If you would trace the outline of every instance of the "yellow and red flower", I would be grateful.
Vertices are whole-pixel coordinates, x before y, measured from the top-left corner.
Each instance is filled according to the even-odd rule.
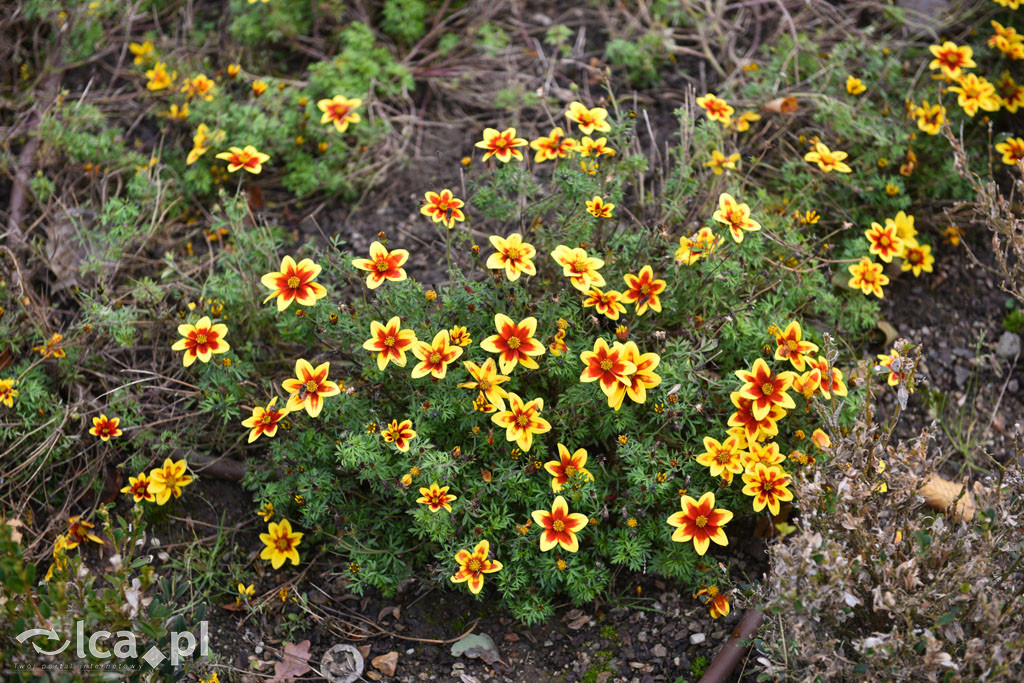
[[[761,229],[761,225],[750,218],[750,207],[745,203],[738,203],[730,193],[722,193],[719,198],[719,207],[712,216],[714,220],[727,226],[733,239],[737,243],[742,243],[744,236],[744,231],[757,231]]]
[[[509,376],[498,374],[494,358],[488,358],[482,366],[470,361],[464,361],[464,365],[474,381],[459,383],[458,387],[478,390],[488,403],[502,410],[505,408],[504,400],[508,395],[506,390],[499,385],[510,380]]]
[[[968,116],[973,117],[979,109],[990,112],[997,111],[1000,107],[1000,99],[995,90],[995,86],[985,78],[971,73],[963,76],[958,80],[956,85],[949,87],[949,91],[958,93],[958,104]]]
[[[453,512],[450,503],[457,500],[457,496],[448,493],[450,486],[439,487],[437,483],[433,482],[429,487],[421,487],[419,490],[421,497],[416,500],[417,503],[427,505],[430,511],[435,513],[443,509],[449,512]]]
[[[741,396],[752,401],[752,412],[754,417],[759,420],[769,415],[773,406],[785,409],[791,409],[795,407],[795,403],[787,392],[792,385],[795,374],[789,370],[774,374],[763,359],[758,358],[750,371],[739,370],[734,373],[745,384],[738,390]]]
[[[713,477],[721,476],[725,472],[736,474],[742,473],[744,469],[741,458],[743,453],[739,439],[734,436],[730,436],[723,443],[711,437],[703,437],[705,452],[695,458],[697,463],[709,468],[709,474]]]
[[[576,141],[565,136],[565,133],[561,127],[554,127],[548,136],[542,136],[530,142],[530,147],[536,152],[534,162],[539,163],[560,158],[566,158],[570,152],[576,148]]]
[[[552,477],[551,485],[553,492],[557,493],[561,488],[572,480],[577,479],[584,481],[593,481],[594,477],[585,467],[588,456],[587,451],[582,448],[578,449],[570,455],[568,448],[559,442],[557,446],[559,459],[544,463],[544,468]]]
[[[402,267],[408,259],[409,251],[402,249],[397,249],[390,251],[380,241],[374,241],[369,249],[370,259],[354,259],[351,264],[358,269],[368,272],[366,284],[369,289],[376,289],[385,281],[399,282],[407,279],[406,271]]]
[[[592,199],[585,202],[588,213],[597,218],[611,218],[615,207],[615,204],[605,202],[602,197],[595,195]]]
[[[1001,162],[1007,165],[1015,166],[1024,161],[1024,138],[1020,137],[1006,139],[1004,142],[996,143],[995,148],[996,152],[1002,155]]]
[[[155,502],[161,506],[167,503],[171,497],[180,498],[183,488],[192,482],[192,476],[187,473],[187,464],[185,458],[177,461],[166,458],[162,466],[153,469],[149,474],[149,490],[155,497]]]
[[[315,368],[305,359],[300,358],[296,361],[295,370],[295,377],[284,380],[282,387],[290,396],[285,408],[290,413],[304,408],[311,418],[316,418],[322,410],[324,398],[340,394],[341,390],[337,383],[327,380],[330,366],[330,362],[325,362]]]
[[[842,173],[851,173],[852,169],[843,161],[849,156],[846,152],[835,150],[831,150],[825,145],[819,141],[814,145],[814,151],[809,152],[804,155],[804,160],[813,163],[817,163],[820,169],[826,173],[834,171]]]
[[[178,325],[178,332],[182,338],[175,342],[171,348],[176,351],[185,351],[183,358],[183,366],[190,367],[197,359],[204,363],[208,363],[213,355],[227,352],[231,348],[225,339],[228,329],[226,325],[219,323],[213,325],[209,317],[203,316],[194,325],[188,324]]]
[[[193,146],[188,155],[186,161],[186,165],[190,165],[194,163],[207,152],[212,145],[220,143],[224,139],[225,135],[224,131],[219,129],[211,132],[206,124],[199,124],[193,137]]]
[[[278,410],[275,406],[279,397],[274,396],[265,407],[255,406],[250,417],[242,421],[241,425],[251,430],[248,437],[248,443],[252,443],[263,434],[270,438],[276,435],[280,420],[289,413],[288,407]]]
[[[38,351],[43,358],[52,356],[55,358],[62,358],[66,357],[66,352],[61,346],[62,338],[62,334],[58,333],[53,333],[49,339],[44,341],[42,345],[32,347],[31,350]]]
[[[472,343],[472,339],[469,332],[465,326],[454,325],[449,331],[449,335],[451,343],[461,347],[469,347]]]
[[[102,413],[97,417],[92,418],[93,425],[89,431],[90,434],[99,438],[105,442],[111,439],[122,435],[122,431],[119,427],[120,418],[116,417],[109,418]]]
[[[811,437],[811,441],[820,449],[825,450],[832,447],[831,439],[828,434],[820,429],[815,429]]]
[[[502,373],[510,374],[518,364],[530,369],[537,369],[539,366],[532,356],[539,356],[545,354],[545,347],[535,337],[537,322],[535,317],[528,317],[515,324],[507,315],[495,314],[494,321],[497,333],[483,340],[480,344],[480,348],[487,352],[499,354],[499,363]]]
[[[622,303],[635,303],[637,316],[642,316],[649,308],[656,312],[662,311],[659,296],[666,288],[666,281],[654,278],[653,270],[650,265],[645,265],[637,275],[629,273],[623,276],[628,288],[622,297]]]
[[[891,262],[894,256],[900,256],[904,248],[904,244],[898,235],[895,223],[887,222],[884,227],[876,222],[872,222],[870,230],[863,232],[869,243],[869,253],[877,255],[883,261],[887,263]]]
[[[920,245],[915,242],[906,245],[901,256],[903,260],[901,266],[902,271],[912,271],[915,277],[919,277],[922,271],[928,273],[933,272],[932,264],[935,260],[931,253],[931,247],[928,245]]]
[[[129,484],[121,489],[120,492],[131,495],[135,503],[144,501],[155,502],[155,496],[150,489],[150,482],[145,472],[140,472],[137,477],[133,477],[129,476]]]
[[[830,367],[827,360],[822,357],[818,357],[816,361],[810,358],[807,359],[809,367],[820,372],[820,378],[817,390],[827,399],[831,399],[832,393],[836,396],[846,396],[848,393],[847,387],[843,379],[843,374],[838,368]]]
[[[758,441],[778,434],[778,421],[785,417],[786,412],[780,405],[773,405],[768,414],[761,418],[754,417],[753,402],[738,392],[730,393],[730,399],[737,410],[728,418],[728,425],[738,429],[742,429],[748,442]]]
[[[619,384],[632,384],[629,375],[636,373],[637,369],[635,364],[627,360],[627,351],[621,343],[615,342],[610,349],[603,338],[596,338],[592,350],[581,352],[580,357],[585,366],[579,380],[584,383],[588,382],[599,381],[602,390],[608,397],[613,394]]]
[[[731,154],[727,157],[716,149],[712,151],[711,160],[703,165],[712,169],[714,175],[722,175],[725,170],[737,170],[737,163],[740,159],[740,153],[735,153]]]
[[[571,121],[576,123],[581,133],[585,135],[591,135],[595,132],[611,132],[611,127],[607,120],[608,113],[606,109],[599,107],[589,109],[580,102],[572,102],[564,115]]]
[[[255,97],[259,97],[266,92],[269,86],[267,82],[263,80],[256,80],[252,83],[251,88],[252,92]]]
[[[744,132],[750,129],[751,122],[752,123],[762,119],[761,115],[752,111],[748,111],[743,113],[735,119],[733,119],[722,123],[726,129],[734,127],[737,132]]]
[[[8,378],[6,379],[0,379],[0,404],[6,405],[9,408],[13,407],[14,400],[20,392],[14,387],[17,380],[14,378]]]
[[[559,495],[554,499],[551,510],[536,510],[532,512],[532,518],[538,525],[541,530],[540,543],[540,551],[546,552],[560,546],[564,551],[572,553],[577,552],[579,548],[579,542],[576,534],[588,525],[589,519],[586,515],[579,513],[569,513],[568,506],[563,496]]]
[[[361,116],[353,110],[362,105],[362,99],[356,98],[349,99],[342,95],[337,95],[330,99],[322,99],[317,102],[317,107],[322,113],[320,124],[332,123],[339,134],[346,132],[350,124],[354,125],[361,122]]]
[[[516,137],[516,130],[513,126],[500,132],[493,128],[485,128],[483,132],[483,140],[475,143],[476,147],[487,150],[482,159],[485,163],[492,156],[503,163],[507,163],[513,159],[523,161],[523,154],[518,148],[528,145],[527,139]]]
[[[303,306],[314,306],[317,300],[326,297],[327,292],[323,285],[313,281],[321,272],[321,266],[306,258],[296,263],[291,256],[285,256],[281,261],[280,271],[268,273],[262,276],[261,283],[272,292],[264,301],[265,304],[276,297],[278,311],[284,311],[294,301]]]
[[[818,346],[802,339],[802,330],[800,324],[796,321],[791,321],[784,330],[775,335],[777,347],[774,354],[775,360],[788,360],[797,371],[803,372],[805,368],[805,355],[814,353],[818,351]]]
[[[203,74],[198,74],[191,79],[185,79],[180,92],[184,93],[187,99],[200,98],[210,102],[213,99],[215,87],[215,82]]]
[[[409,443],[418,433],[412,429],[411,420],[406,419],[400,423],[396,420],[392,420],[381,435],[385,442],[394,444],[399,451],[406,452],[409,450]]]
[[[896,386],[901,383],[906,383],[909,377],[912,362],[909,357],[901,354],[898,349],[893,348],[888,355],[882,354],[877,354],[878,365],[888,369],[887,383],[891,386]]]
[[[496,560],[488,559],[489,551],[489,541],[481,540],[474,548],[472,553],[462,548],[455,554],[455,560],[459,566],[458,572],[449,579],[454,583],[466,582],[471,593],[476,594],[480,593],[484,580],[484,574],[497,572],[502,568],[502,564]]]
[[[420,213],[431,218],[434,223],[443,223],[447,228],[452,229],[455,222],[464,222],[466,218],[462,208],[465,204],[463,200],[455,197],[450,189],[445,188],[439,193],[429,191],[424,194],[425,202],[420,209]]]
[[[296,566],[301,562],[297,549],[304,534],[300,532],[294,532],[288,519],[282,519],[280,523],[269,522],[267,533],[262,533],[258,536],[265,546],[260,555],[261,560],[270,560],[272,566],[275,570],[284,565],[286,561],[291,561],[292,565]]]
[[[588,292],[582,303],[583,307],[595,307],[598,313],[602,314],[611,320],[618,320],[621,314],[625,313],[625,307],[621,302],[623,295],[619,292],[615,290],[603,291],[595,287]]]
[[[430,375],[439,380],[444,379],[447,371],[447,366],[463,354],[463,348],[452,344],[447,330],[443,330],[435,335],[430,343],[422,341],[416,341],[412,347],[412,354],[421,361],[413,369],[411,375],[413,379]]]
[[[152,69],[147,70],[145,74],[148,79],[146,86],[148,90],[155,91],[163,90],[169,88],[177,76],[177,72],[168,72],[166,63],[157,61]]]
[[[532,445],[534,434],[543,434],[552,430],[549,421],[539,417],[544,405],[543,397],[524,402],[516,393],[508,392],[509,405],[508,409],[493,414],[491,419],[497,425],[506,429],[506,440],[510,442],[515,441],[522,451],[529,451]]]
[[[709,614],[713,620],[719,618],[726,616],[730,613],[730,604],[727,597],[719,591],[718,586],[712,585],[701,589],[692,597],[696,598],[705,595],[709,598],[704,602],[709,609]]]
[[[976,64],[973,59],[973,49],[969,46],[958,46],[950,41],[946,41],[941,45],[930,45],[929,50],[934,58],[929,64],[929,69],[933,70],[940,69],[943,75],[950,79],[956,80],[960,78],[964,69],[973,68]]]
[[[875,263],[864,256],[858,263],[848,266],[848,270],[852,276],[847,285],[854,289],[859,289],[866,295],[873,294],[879,298],[885,297],[881,288],[889,283],[889,278],[883,272],[883,265]]]
[[[588,256],[585,250],[581,248],[570,248],[560,244],[551,254],[552,258],[563,268],[563,275],[570,278],[572,286],[582,292],[587,292],[594,287],[602,287],[606,284],[603,276],[598,270],[604,266],[604,260]]]
[[[496,251],[488,257],[486,264],[487,268],[498,270],[504,269],[508,281],[516,281],[522,273],[529,275],[536,275],[536,269],[533,259],[536,254],[536,250],[531,244],[523,242],[521,233],[512,233],[506,239],[496,235],[490,235],[489,240]]]
[[[588,136],[584,136],[576,146],[576,150],[582,157],[597,158],[601,156],[614,156],[616,151],[607,145],[607,138],[604,137],[593,139]]]
[[[680,236],[679,246],[674,255],[675,260],[689,266],[693,265],[700,260],[708,257],[724,242],[724,238],[716,237],[711,228],[705,226],[692,236]]]
[[[767,467],[757,462],[752,469],[741,476],[745,485],[742,490],[743,494],[753,497],[753,508],[755,512],[759,512],[767,506],[772,515],[778,515],[780,510],[780,503],[793,500],[793,493],[787,488],[790,482],[790,477],[778,466]]]
[[[998,90],[1002,106],[1010,113],[1016,113],[1021,106],[1024,106],[1024,85],[1017,84],[1011,76],[1008,71],[1004,71],[996,85]],[[1024,53],[1024,43],[1020,48]],[[1020,59],[1024,59],[1023,54]]]
[[[696,99],[696,104],[705,111],[708,120],[713,121],[718,121],[724,124],[730,121],[735,109],[728,104],[726,100],[718,97],[712,93],[708,93]]]
[[[68,521],[68,529],[66,533],[66,539],[63,545],[65,549],[72,549],[89,541],[102,545],[106,545],[104,541],[91,531],[96,527],[91,523],[82,519],[81,515],[70,517]]]
[[[269,155],[259,152],[253,145],[247,145],[244,149],[237,147],[229,147],[229,151],[217,154],[215,158],[224,160],[228,162],[227,169],[229,173],[242,169],[253,174],[259,174],[262,169],[262,164],[269,160]]]
[[[763,444],[757,443],[749,443],[749,450],[741,455],[741,461],[744,467],[745,471],[749,472],[753,471],[754,467],[759,464],[769,467],[780,464],[785,461],[786,456],[781,453],[777,443],[772,442]]]
[[[415,332],[410,329],[401,330],[401,321],[399,316],[393,316],[385,325],[375,321],[371,321],[370,332],[371,337],[363,343],[362,348],[377,353],[377,366],[382,372],[391,361],[400,367],[405,367],[407,362],[406,350],[411,348],[417,341]]]
[[[635,342],[627,340],[622,346],[623,358],[628,362],[634,365],[635,371],[625,374],[625,380],[620,382],[607,397],[609,406],[617,411],[621,408],[622,403],[627,394],[633,402],[641,404],[646,401],[646,390],[658,386],[661,382],[661,377],[653,371],[660,364],[660,355],[650,352],[641,354]]]
[[[846,90],[848,94],[856,96],[864,93],[867,89],[862,80],[851,75],[848,75],[845,85]]]
[[[685,543],[692,541],[696,552],[702,556],[706,553],[711,542],[724,546],[728,545],[728,540],[722,527],[733,518],[733,513],[726,509],[714,509],[715,499],[714,493],[709,491],[703,494],[698,501],[687,495],[682,495],[680,501],[682,510],[674,513],[666,520],[668,524],[676,528],[672,535],[672,541]]]
[[[915,109],[914,115],[917,120],[917,125],[920,130],[930,135],[938,135],[945,120],[946,110],[941,104],[929,105],[928,101],[924,100],[921,105]]]

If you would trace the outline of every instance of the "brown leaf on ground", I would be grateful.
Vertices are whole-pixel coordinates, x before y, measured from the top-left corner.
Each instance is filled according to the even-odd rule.
[[[927,504],[934,509],[944,512],[957,502],[953,514],[956,519],[966,521],[972,521],[976,511],[976,506],[971,492],[967,491],[961,496],[964,485],[947,480],[940,476],[933,473],[925,480],[920,491],[921,495],[925,498]]]
[[[774,99],[766,103],[762,108],[766,113],[789,114],[793,114],[798,110],[799,106],[797,99],[791,96],[787,96]]]
[[[276,663],[274,668],[275,674],[269,683],[285,683],[305,674],[312,669],[308,664],[310,656],[309,648],[311,643],[308,639],[298,644],[286,643],[284,647],[283,660]]]

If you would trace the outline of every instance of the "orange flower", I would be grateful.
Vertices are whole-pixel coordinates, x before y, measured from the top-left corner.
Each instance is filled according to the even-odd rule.
[[[566,137],[562,127],[554,127],[547,137],[542,136],[530,142],[530,148],[536,151],[534,162],[539,163],[560,158],[566,158],[570,152],[576,148],[576,140]]]
[[[532,512],[532,518],[542,530],[540,540],[540,551],[546,552],[559,546],[567,552],[573,553],[578,551],[579,543],[576,534],[588,525],[589,520],[586,515],[579,513],[569,513],[568,506],[564,498],[559,495],[554,499],[551,510],[536,510]]]
[[[610,349],[602,338],[597,338],[594,343],[593,350],[581,352],[580,358],[586,367],[580,375],[580,382],[588,382],[599,381],[602,391],[608,396],[612,396],[619,384],[633,385],[628,376],[637,372],[637,366],[626,359],[627,351],[621,343],[616,342]]]
[[[824,450],[830,448],[832,444],[829,435],[820,429],[815,429],[811,437],[812,442],[820,449]]]
[[[761,418],[755,418],[753,411],[753,402],[738,392],[730,393],[730,398],[737,410],[728,418],[728,425],[742,431],[748,442],[761,440],[778,434],[778,421],[785,417],[786,411],[778,405],[772,405],[768,414]]]
[[[615,204],[607,203],[599,196],[595,195],[592,199],[585,202],[588,213],[597,218],[611,218]]]
[[[704,164],[705,167],[710,167],[716,176],[723,174],[724,170],[737,170],[737,163],[740,159],[740,153],[734,153],[726,157],[717,149],[712,151],[712,159]]]
[[[229,330],[225,324],[212,324],[209,317],[203,316],[194,325],[184,324],[178,326],[178,332],[183,338],[175,342],[171,348],[176,351],[185,351],[183,358],[183,366],[190,367],[197,359],[204,363],[208,363],[213,355],[227,352],[231,348],[224,338]]]
[[[786,456],[781,453],[777,444],[773,443],[759,444],[761,443],[749,443],[749,451],[741,454],[741,460],[746,472],[752,472],[755,466],[759,464],[769,467],[785,462]]]
[[[58,358],[62,358],[66,357],[66,353],[64,349],[60,347],[63,336],[59,333],[53,333],[49,340],[45,340],[43,344],[39,346],[34,346],[31,350],[39,352],[41,356],[45,358],[51,356]]]
[[[635,342],[627,340],[622,347],[624,360],[633,364],[636,368],[634,372],[626,373],[625,379],[616,386],[611,394],[607,394],[609,406],[618,411],[621,407],[624,397],[628,395],[633,402],[643,404],[646,400],[646,390],[658,386],[661,382],[661,377],[653,371],[660,364],[660,355],[650,352],[641,354]]]
[[[959,79],[964,69],[973,68],[976,64],[973,59],[973,49],[969,46],[958,46],[950,41],[946,41],[941,45],[929,45],[929,50],[935,58],[929,64],[930,70],[941,69],[942,74],[951,79]]]
[[[407,452],[409,449],[409,443],[418,433],[411,429],[412,425],[410,420],[406,419],[400,423],[396,420],[392,420],[389,424],[386,430],[382,432],[383,439],[388,443],[393,443],[400,452]]]
[[[597,158],[604,155],[609,156],[613,156],[616,154],[615,150],[607,146],[607,138],[602,137],[595,140],[585,135],[576,147],[576,151],[583,157]]]
[[[504,411],[505,405],[504,400],[508,395],[506,390],[499,385],[508,381],[510,377],[498,374],[494,358],[488,358],[481,367],[472,361],[464,361],[464,365],[472,377],[474,381],[459,383],[458,387],[478,390],[488,403]]]
[[[522,272],[528,275],[536,275],[536,267],[532,260],[536,254],[535,248],[530,244],[523,242],[521,233],[513,233],[506,238],[495,235],[490,235],[489,240],[497,252],[490,255],[486,263],[487,268],[499,270],[504,269],[508,281],[516,281]]]
[[[415,501],[418,503],[427,505],[430,511],[435,513],[442,509],[452,512],[450,503],[458,499],[457,497],[448,493],[450,486],[439,487],[437,483],[433,481],[429,488],[425,487],[421,487],[419,491],[422,496]]]
[[[608,114],[607,110],[600,107],[589,109],[579,102],[572,102],[564,115],[571,121],[576,123],[581,133],[587,135],[591,135],[595,132],[611,132],[611,125],[606,121]]]
[[[276,297],[278,311],[284,311],[294,301],[303,306],[314,306],[317,300],[326,297],[327,292],[323,285],[312,281],[321,273],[321,266],[308,259],[302,259],[297,265],[291,256],[285,256],[282,261],[279,272],[271,272],[262,276],[261,284],[271,290],[271,294],[264,300],[265,304]]]
[[[434,223],[443,223],[447,228],[452,229],[455,222],[464,222],[466,217],[461,209],[466,204],[460,199],[456,198],[450,190],[446,188],[439,193],[425,192],[425,203],[420,209],[420,213],[431,218]]]
[[[708,606],[710,616],[715,619],[726,616],[730,613],[730,605],[726,596],[719,592],[718,586],[712,585],[701,589],[692,597],[696,598],[703,595],[707,595],[709,599],[704,602]]]
[[[709,474],[713,477],[721,476],[723,472],[730,472],[736,474],[743,472],[744,468],[741,459],[742,452],[739,440],[736,436],[731,436],[722,443],[711,437],[703,437],[705,452],[696,458],[697,463],[709,468]]]
[[[460,549],[455,556],[455,560],[458,564],[459,568],[455,575],[449,578],[453,583],[466,582],[471,593],[477,594],[481,591],[484,580],[483,574],[496,572],[503,568],[499,561],[488,559],[489,549],[489,541],[481,540],[475,547],[472,553],[464,549]]]
[[[251,88],[254,96],[259,97],[266,92],[269,86],[267,82],[262,80],[255,80],[252,84]]]
[[[228,164],[227,169],[229,173],[242,169],[253,174],[259,174],[262,169],[262,164],[269,160],[269,155],[259,152],[253,145],[247,145],[244,149],[237,147],[229,147],[229,151],[215,155],[217,159],[227,160]]]
[[[242,421],[242,426],[250,429],[248,444],[253,442],[263,434],[270,438],[275,436],[281,419],[290,412],[286,407],[280,410],[275,408],[278,397],[274,396],[265,408],[261,406],[255,406],[250,417]]]
[[[510,374],[518,364],[530,369],[537,369],[539,366],[532,356],[539,356],[545,353],[544,345],[534,338],[537,322],[535,317],[527,317],[516,324],[505,314],[495,314],[494,321],[497,333],[483,340],[480,344],[480,348],[487,352],[499,354],[499,362],[502,374]]]
[[[366,284],[369,289],[376,289],[386,280],[397,282],[403,281],[407,279],[406,271],[401,267],[408,259],[410,253],[402,248],[390,251],[378,241],[374,241],[370,247],[370,259],[354,259],[351,264],[358,269],[368,272]]]
[[[866,295],[873,294],[879,298],[883,298],[882,286],[889,284],[889,278],[883,272],[883,265],[872,262],[868,257],[864,257],[857,263],[849,266],[848,270],[852,276],[847,285],[854,289],[859,289]]]
[[[816,163],[822,171],[827,173],[833,171],[844,173],[851,173],[852,169],[844,162],[848,155],[845,151],[832,151],[821,142],[816,142],[814,151],[805,154],[804,159],[809,162]]]
[[[979,109],[990,112],[997,111],[1000,107],[1000,98],[995,92],[995,86],[983,77],[979,77],[973,73],[965,75],[958,80],[957,85],[949,87],[949,91],[958,93],[958,104],[968,116],[973,117]]]
[[[672,535],[672,541],[685,543],[692,541],[696,552],[702,556],[707,552],[711,541],[723,546],[728,545],[728,540],[722,527],[733,518],[733,513],[726,509],[715,509],[715,495],[709,490],[698,501],[687,495],[681,496],[681,511],[673,513],[667,520],[668,524],[676,528]]]
[[[666,281],[658,279],[654,279],[653,270],[650,265],[645,265],[640,271],[638,275],[628,274],[623,276],[628,288],[622,298],[623,303],[636,303],[636,316],[641,316],[647,311],[648,307],[655,312],[661,312],[661,305],[659,296],[666,288]]]
[[[786,371],[774,374],[762,358],[757,358],[751,371],[739,370],[734,373],[744,384],[739,391],[740,395],[752,401],[752,412],[754,417],[759,420],[769,415],[772,406],[777,406],[784,409],[791,409],[795,407],[793,400],[786,392],[792,385],[795,374],[790,371]]]
[[[767,506],[773,516],[779,514],[780,503],[793,500],[793,494],[787,489],[791,478],[779,467],[775,466],[767,467],[757,462],[750,472],[743,473],[742,478],[745,485],[741,493],[754,497],[753,508],[755,512],[759,512]]]
[[[995,144],[995,149],[1002,157],[1001,162],[1007,165],[1015,166],[1024,161],[1024,138],[1020,137],[1009,138],[1003,142]]]
[[[738,203],[730,193],[722,193],[719,198],[719,208],[713,215],[714,220],[725,225],[729,228],[732,237],[736,243],[742,243],[744,235],[743,231],[757,231],[761,229],[761,225],[750,218],[750,207],[745,203]]]
[[[605,316],[611,320],[618,320],[620,315],[625,313],[625,307],[620,301],[622,294],[614,290],[609,290],[605,292],[595,287],[588,292],[586,297],[583,302],[583,307],[595,307],[597,312]]]
[[[123,431],[118,428],[120,418],[116,417],[107,418],[105,414],[101,413],[99,417],[92,418],[93,427],[89,429],[90,434],[99,438],[106,443],[109,439],[121,436]]]
[[[582,448],[578,449],[571,455],[566,447],[558,442],[557,446],[559,459],[546,462],[543,467],[552,477],[551,485],[553,492],[557,492],[572,479],[578,479],[582,481],[593,481],[594,477],[585,467],[588,456],[587,451]]]
[[[509,409],[495,413],[491,418],[494,423],[501,427],[506,428],[506,440],[510,442],[515,441],[521,450],[525,452],[531,449],[534,434],[543,434],[551,431],[551,426],[548,421],[540,417],[544,404],[543,398],[536,398],[525,403],[516,393],[508,392]]]
[[[604,261],[595,257],[589,257],[583,248],[570,248],[560,244],[551,254],[552,258],[563,267],[563,275],[570,278],[572,286],[582,292],[587,292],[593,287],[602,287],[606,284],[604,277],[597,271],[604,266]]]
[[[389,362],[393,362],[400,367],[405,367],[407,362],[405,351],[411,348],[417,340],[414,331],[410,329],[402,330],[399,316],[394,316],[384,325],[376,321],[371,321],[370,332],[371,337],[363,343],[362,347],[367,350],[377,352],[377,367],[382,371],[386,368]]]
[[[129,477],[129,484],[121,489],[120,492],[131,495],[136,503],[143,501],[154,502],[156,497],[149,489],[150,482],[145,472],[140,472],[137,477]]]
[[[705,110],[708,120],[713,121],[718,121],[724,124],[730,121],[735,109],[724,100],[711,93],[705,95],[696,99],[696,104]]]
[[[892,261],[893,256],[899,256],[903,250],[904,244],[897,233],[896,224],[887,222],[884,227],[876,222],[872,222],[870,230],[863,232],[869,243],[869,253],[878,255],[881,260],[887,263]]]
[[[362,105],[362,100],[358,98],[349,99],[341,95],[337,95],[330,99],[322,99],[317,102],[318,109],[323,112],[320,122],[321,124],[332,123],[338,133],[345,133],[350,124],[354,125],[361,122],[361,117],[354,110]]]
[[[291,395],[285,408],[288,413],[304,408],[311,418],[316,418],[322,410],[324,398],[340,394],[341,390],[337,383],[327,380],[330,363],[325,362],[315,368],[306,360],[301,358],[296,361],[295,370],[295,377],[284,380],[282,384],[284,390]]]
[[[811,358],[807,359],[808,364],[811,368],[819,371],[820,375],[820,382],[817,389],[826,399],[831,399],[831,395],[842,396],[846,396],[848,391],[843,379],[843,373],[835,367],[829,367],[828,361],[822,357],[818,357],[816,361]]]
[[[783,332],[778,333],[775,338],[777,346],[774,355],[775,360],[788,360],[798,372],[803,372],[805,368],[805,354],[813,353],[818,351],[818,345],[802,340],[802,332],[800,324],[796,321],[791,321]]]
[[[932,264],[935,260],[931,253],[931,247],[928,245],[920,245],[916,243],[906,245],[902,255],[903,261],[901,265],[901,271],[912,271],[915,277],[919,277],[922,271],[928,273],[933,272]]]
[[[528,145],[527,139],[516,137],[516,130],[513,126],[501,132],[493,128],[485,128],[483,132],[483,140],[475,143],[476,147],[488,150],[483,156],[482,161],[486,161],[493,156],[503,163],[507,163],[513,159],[523,161],[523,153],[517,148]]]
[[[443,379],[446,375],[448,365],[463,354],[463,348],[451,344],[449,333],[446,329],[434,335],[431,343],[416,341],[412,347],[412,354],[421,361],[414,368],[411,375],[413,379],[431,375],[438,380]]]

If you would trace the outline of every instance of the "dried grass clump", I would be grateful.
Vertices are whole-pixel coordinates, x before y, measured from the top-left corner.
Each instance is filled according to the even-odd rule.
[[[1021,428],[1017,425],[1016,457],[990,481],[973,489],[974,520],[963,520],[965,489],[943,484],[942,491],[958,491],[943,513],[928,508],[921,490],[927,484],[934,489],[934,455],[929,457],[929,430],[910,443],[888,444],[891,426],[876,423],[867,399],[857,425],[835,443],[830,460],[793,484],[801,512],[795,532],[770,548],[771,575],[760,596],[765,604],[767,634],[762,634],[761,680],[1024,680],[1024,536],[1020,528],[1024,515]]]

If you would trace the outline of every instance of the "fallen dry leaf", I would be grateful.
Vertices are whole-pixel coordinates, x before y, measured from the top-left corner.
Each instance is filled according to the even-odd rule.
[[[971,491],[964,492],[963,496],[960,495],[964,485],[947,480],[940,476],[933,473],[926,479],[921,488],[920,493],[925,499],[927,504],[934,509],[944,512],[956,501],[956,506],[953,514],[955,518],[965,521],[971,521],[975,515],[976,507]]]
[[[305,640],[298,644],[286,643],[284,646],[283,661],[277,662],[274,668],[275,674],[269,683],[286,683],[312,670],[308,663],[310,656],[310,640]]]
[[[770,113],[786,114],[786,115],[795,113],[799,107],[797,99],[791,96],[772,99],[762,107],[763,111]]]

